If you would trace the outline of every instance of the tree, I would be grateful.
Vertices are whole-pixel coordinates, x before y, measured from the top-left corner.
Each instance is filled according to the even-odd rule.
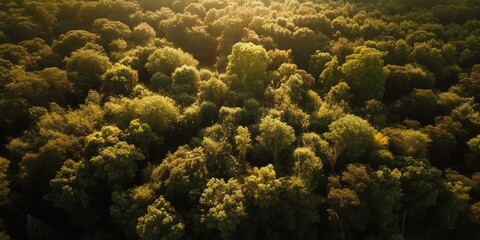
[[[248,128],[241,126],[240,125],[237,129],[237,135],[235,136],[236,148],[240,155],[241,160],[242,162],[242,166],[243,174],[247,173],[246,172],[246,154],[248,149],[252,147],[251,142],[251,137]]]
[[[160,165],[154,167],[151,174],[150,179],[151,186],[154,191],[163,194],[166,199],[177,204],[187,203],[196,203],[200,197],[204,187],[210,177],[207,169],[205,155],[202,148],[197,148],[190,150],[184,147],[180,147],[175,153],[167,155]]]
[[[66,106],[70,102],[73,91],[72,83],[68,81],[66,72],[57,68],[46,68],[41,71],[35,72],[28,72],[18,69],[12,71],[14,77],[11,82],[4,86],[5,92],[5,98],[10,99],[18,99],[26,102],[30,106],[37,106],[48,107],[49,103],[54,102],[62,106]]]
[[[382,53],[375,49],[361,46],[355,48],[354,53],[346,57],[346,62],[342,65],[341,69],[349,86],[351,87],[354,98],[353,103],[360,104],[367,100],[374,98],[377,99],[381,99],[384,93],[385,81],[389,73],[387,68],[383,66]]]
[[[125,131],[125,140],[129,143],[135,145],[139,149],[141,149],[144,156],[148,161],[150,147],[159,142],[159,137],[155,134],[153,132],[151,128],[148,124],[142,122],[138,119],[133,119],[130,123],[128,127]]]
[[[184,236],[185,226],[181,217],[177,214],[175,210],[167,200],[163,196],[159,196],[157,200],[152,204],[148,206],[147,213],[143,216],[138,219],[137,232],[141,239],[150,240],[156,239],[169,240],[181,239]]]
[[[329,131],[323,135],[330,144],[335,156],[336,155],[344,162],[357,162],[364,158],[366,154],[374,149],[374,137],[377,132],[367,121],[355,115],[348,114],[329,124]],[[333,168],[335,164],[335,160],[332,167]]]
[[[367,200],[365,196],[368,188],[371,183],[371,180],[366,167],[360,164],[349,164],[343,172],[341,176],[332,176],[328,178],[330,187],[327,197],[329,203],[329,207],[327,210],[329,214],[329,219],[332,225],[340,231],[339,235],[351,240],[353,234],[352,230],[363,231],[363,230],[369,221],[369,216],[367,208],[368,204]]]
[[[266,50],[261,46],[255,45],[251,43],[237,43],[232,48],[231,54],[228,57],[227,74],[235,77],[230,84],[230,89],[245,95],[245,99],[251,97],[257,97],[263,95],[264,86],[263,79],[265,78],[269,60]]]
[[[95,43],[99,40],[99,36],[93,33],[83,30],[71,30],[61,35],[53,42],[52,47],[53,51],[63,57],[68,56],[73,52],[83,47],[88,43]]]
[[[81,49],[72,53],[71,57],[65,59],[66,63],[65,68],[67,72],[68,78],[73,84],[79,97],[83,100],[86,96],[89,90],[99,90],[102,85],[102,74],[104,74],[111,65],[110,60],[106,56],[99,52],[89,49]]]
[[[328,44],[329,39],[324,35],[320,32],[317,33],[307,27],[303,27],[296,30],[293,34],[292,42],[294,47],[292,47],[293,53],[294,61],[300,68],[304,69],[308,69],[310,59],[314,52],[319,49],[323,51]]]
[[[459,89],[458,94],[459,94],[466,97],[474,97],[475,101],[480,104],[480,93],[479,95],[480,89],[479,90],[480,80],[480,65],[473,65],[472,69],[470,74],[461,74],[459,78],[459,82],[458,85]]]
[[[140,45],[148,45],[153,43],[155,39],[156,35],[156,33],[154,29],[147,23],[146,22],[142,22],[133,28],[133,36],[134,42]]]
[[[35,39],[23,41],[18,44],[23,47],[28,51],[29,55],[26,59],[25,65],[25,69],[29,71],[34,70],[41,70],[48,67],[59,66],[60,60],[58,56],[54,54],[51,47],[43,39],[39,38],[35,38]]]
[[[224,105],[226,98],[228,90],[228,86],[223,82],[222,81],[217,79],[218,78],[210,78],[209,80],[205,81],[201,81],[199,85],[199,96],[200,100],[205,101],[210,101],[214,103],[218,106]]]
[[[229,239],[236,230],[237,226],[246,215],[245,199],[242,190],[241,184],[236,179],[231,179],[226,182],[222,179],[213,178],[208,181],[200,199],[200,204],[202,208],[201,212],[200,221],[209,228],[218,229],[223,239]]]
[[[306,185],[309,190],[315,189],[320,177],[323,166],[323,164],[319,157],[317,157],[313,149],[306,147],[299,147],[294,150],[293,155],[294,161],[293,172],[304,180]]]
[[[155,94],[147,90],[146,89],[143,96],[139,96],[133,99],[129,99],[124,97],[120,98],[113,98],[108,102],[105,103],[105,117],[107,120],[125,128],[127,128],[131,121],[137,118],[151,127],[152,131],[160,136],[173,130],[175,125],[179,119],[180,113],[178,108],[172,99],[161,95]]]
[[[186,65],[195,67],[198,65],[198,61],[194,59],[192,55],[183,51],[183,50],[170,47],[165,47],[155,50],[148,58],[148,60],[145,66],[149,72],[153,74],[159,72],[161,72],[167,75],[171,75],[175,70],[177,68]]]
[[[433,167],[424,159],[416,159],[409,157],[405,158],[401,157],[397,159],[398,164],[398,168],[402,173],[400,180],[403,195],[402,200],[402,206],[406,212],[405,228],[408,229],[419,227],[417,224],[422,222],[425,218],[429,207],[433,206],[437,203],[437,199],[443,188],[443,181],[441,177],[441,171]]]
[[[173,96],[179,104],[183,106],[187,106],[193,103],[195,99],[196,94],[197,94],[200,83],[200,76],[199,72],[196,68],[191,66],[184,65],[176,69],[172,75],[173,82],[172,83]]]
[[[117,63],[111,67],[111,68],[107,69],[104,75],[102,76],[103,80],[103,85],[102,89],[109,95],[121,95],[128,96],[132,92],[134,87],[138,82],[138,72],[129,67],[118,63]]]
[[[393,153],[397,155],[404,156],[409,156],[417,158],[427,157],[428,153],[428,148],[431,142],[431,140],[428,135],[419,131],[410,129],[404,129],[386,128],[381,131],[390,138],[390,148]]]
[[[262,118],[259,127],[260,135],[257,136],[257,141],[272,153],[274,160],[275,166],[279,168],[279,155],[295,141],[295,136],[293,128],[285,123],[277,119],[270,116],[265,116],[267,117]]]
[[[84,178],[88,167],[84,161],[76,161],[69,159],[63,163],[61,168],[57,173],[55,177],[50,181],[51,191],[45,198],[54,203],[54,206],[58,207],[70,213],[70,214],[78,219],[91,214],[91,211],[89,203],[91,199],[88,193],[88,189],[93,186],[95,186],[93,181],[86,178]]]
[[[386,79],[385,84],[385,89],[384,93],[383,100],[388,102],[392,101],[397,100],[411,92],[412,88],[412,85],[409,73],[404,67],[395,65],[387,65],[388,70],[390,72]]]
[[[0,190],[0,208],[4,207],[4,206],[8,205],[9,201],[10,190],[9,185],[9,180],[7,175],[10,163],[11,162],[6,159],[0,156]]]
[[[128,189],[123,191],[114,191],[111,196],[112,202],[110,208],[110,215],[112,218],[112,222],[122,227],[124,233],[126,238],[138,238],[136,227],[138,223],[138,219],[144,215],[147,211],[148,206],[154,203],[157,198],[154,193],[152,189],[149,188],[148,184],[144,184],[137,187]]]
[[[313,54],[311,55],[309,65],[309,71],[312,75],[316,77],[320,75],[323,71],[325,69],[326,63],[330,62],[333,58],[330,54],[326,52],[322,52],[318,50]]]
[[[100,40],[105,47],[114,40],[117,39],[128,39],[132,36],[132,32],[129,27],[125,24],[119,21],[112,21],[108,19],[104,18],[99,18],[94,21],[93,26],[93,32],[97,33],[101,36]]]
[[[325,64],[324,68],[319,77],[319,81],[321,85],[320,85],[322,92],[327,92],[331,89],[330,88],[336,85],[342,80],[343,76],[337,57],[334,56],[329,62],[325,63]]]
[[[145,157],[134,145],[130,145],[122,140],[114,145],[101,149],[98,155],[93,157],[90,161],[95,168],[95,175],[108,183],[108,185],[114,189],[121,189],[125,186],[129,185],[135,177],[138,170],[137,162],[145,159]]]
[[[395,103],[394,107],[397,108],[397,111],[402,118],[407,118],[420,121],[420,122],[425,124],[432,123],[436,114],[437,110],[437,102],[438,98],[436,94],[430,89],[414,89],[411,93]]]

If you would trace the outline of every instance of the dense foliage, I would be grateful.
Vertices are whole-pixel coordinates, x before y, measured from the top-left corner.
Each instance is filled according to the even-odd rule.
[[[480,0],[345,0],[232,0],[1,0],[0,9],[0,239],[373,239],[480,239]]]

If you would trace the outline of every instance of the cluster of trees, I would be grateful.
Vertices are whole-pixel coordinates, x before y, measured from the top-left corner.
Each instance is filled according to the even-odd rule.
[[[480,239],[480,1],[414,0],[345,1],[259,0],[100,0],[3,0],[0,6],[0,239],[454,239]]]

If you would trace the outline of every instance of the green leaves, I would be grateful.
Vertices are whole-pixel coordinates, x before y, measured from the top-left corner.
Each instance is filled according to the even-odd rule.
[[[365,120],[354,115],[348,114],[329,125],[329,132],[325,133],[324,136],[337,152],[341,160],[345,162],[358,162],[370,151],[374,148],[374,137],[377,131]]]
[[[146,214],[138,219],[138,224],[136,228],[139,235],[141,239],[150,240],[158,239],[165,240],[171,240],[180,239],[184,236],[185,226],[180,216],[176,214],[175,210],[168,201],[163,198],[161,195],[153,204],[148,207]]]
[[[145,65],[146,68],[151,74],[159,72],[163,73],[167,75],[171,75],[175,70],[175,69],[184,65],[197,67],[198,61],[194,59],[192,55],[183,51],[184,50],[168,47],[164,47],[166,48],[161,48],[156,50],[148,57],[148,61]]]
[[[208,228],[214,228],[220,231],[222,238],[227,239],[231,238],[242,218],[246,217],[246,208],[244,203],[245,199],[242,191],[242,187],[237,180],[232,179],[225,183],[224,179],[219,179],[211,178],[205,188],[200,199],[200,203],[202,207],[202,213],[200,219],[202,223],[206,224]]]
[[[354,103],[360,104],[365,101],[373,98],[380,99],[383,97],[384,87],[386,78],[389,72],[383,65],[383,59],[382,61],[383,54],[379,51],[375,49],[361,46],[363,47],[356,47],[353,54],[347,56],[346,61],[340,68],[345,76],[345,80],[352,89],[352,92],[354,96]]]
[[[293,128],[285,123],[277,119],[270,116],[267,116],[261,120],[259,128],[260,132],[261,132],[257,139],[263,146],[271,152],[274,158],[275,164],[278,164],[279,156],[283,150],[284,150],[288,147],[295,141],[295,137]]]

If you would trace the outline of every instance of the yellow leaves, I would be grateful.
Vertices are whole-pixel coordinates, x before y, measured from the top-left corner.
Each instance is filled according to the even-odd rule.
[[[392,170],[390,174],[392,178],[393,176],[393,178],[398,181],[400,180],[402,176],[402,172],[396,168]]]
[[[377,132],[374,136],[374,141],[375,147],[380,149],[384,148],[388,148],[389,142],[389,138],[381,133],[382,132]]]

